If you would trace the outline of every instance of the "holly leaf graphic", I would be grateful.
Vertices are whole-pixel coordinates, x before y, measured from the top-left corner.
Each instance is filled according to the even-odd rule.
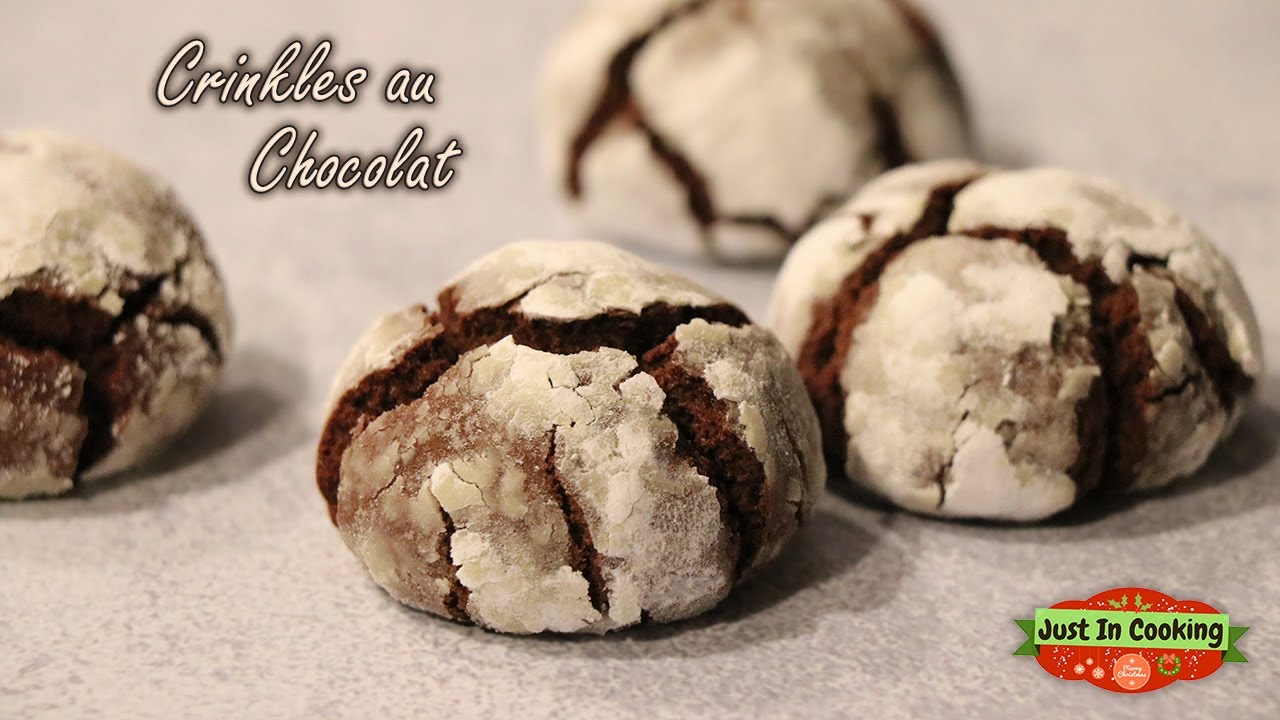
[[[1113,599],[1107,601],[1112,608],[1121,609],[1123,606],[1117,601]]]
[[[1142,597],[1140,593],[1135,595],[1134,600],[1135,605],[1140,611],[1142,608]]]
[[[1143,605],[1142,605],[1140,609],[1141,611],[1145,611],[1147,610],[1151,607],[1151,603],[1147,603]]]
[[[1126,595],[1122,595],[1121,598],[1121,602],[1120,607],[1127,607],[1128,603],[1128,596]]]

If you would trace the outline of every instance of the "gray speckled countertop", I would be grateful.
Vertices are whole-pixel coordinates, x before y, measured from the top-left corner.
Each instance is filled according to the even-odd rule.
[[[313,446],[330,377],[355,337],[375,315],[427,297],[468,259],[514,238],[570,234],[535,171],[532,82],[537,58],[575,3],[428,2],[358,4],[6,3],[0,11],[0,127],[51,126],[85,135],[133,157],[174,182],[196,213],[226,273],[239,322],[237,348],[218,399],[181,445],[147,469],[67,499],[0,506],[0,718],[289,717],[701,717],[730,715],[828,717],[1280,717],[1280,571],[1275,547],[1280,496],[1280,377],[1269,375],[1241,428],[1197,478],[1141,503],[1074,513],[1045,526],[1017,528],[945,523],[864,507],[833,494],[779,562],[710,615],[678,626],[580,640],[507,638],[405,611],[369,581],[330,526],[312,479]],[[968,85],[988,158],[1012,164],[1055,163],[1106,174],[1163,198],[1200,222],[1235,259],[1258,308],[1269,358],[1280,358],[1280,146],[1279,3],[1269,0],[1086,0],[1030,3],[1019,0],[929,1]],[[1208,602],[1253,628],[1240,645],[1253,662],[1150,695],[1126,697],[1051,679],[1026,659],[1010,657],[1021,637],[1012,620],[1048,603],[1133,583]],[[176,43],[194,32],[205,37],[218,58],[242,47],[266,57],[290,37],[333,37],[339,66],[363,60],[380,77],[401,61],[438,70],[435,108],[409,111],[367,96],[354,106],[188,107],[164,112],[151,98],[153,79]],[[321,127],[331,148],[392,150],[409,124],[426,122],[436,138],[459,135],[467,152],[449,189],[424,196],[402,192],[250,194],[242,179],[250,158],[270,131],[290,119]],[[760,315],[771,283],[769,272],[684,263],[684,269]]]

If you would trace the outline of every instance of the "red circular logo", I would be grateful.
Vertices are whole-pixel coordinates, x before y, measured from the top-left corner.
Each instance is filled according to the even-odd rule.
[[[1134,653],[1124,655],[1117,659],[1113,667],[1113,678],[1123,690],[1136,691],[1145,686],[1150,679],[1151,668],[1149,662],[1141,655]]]

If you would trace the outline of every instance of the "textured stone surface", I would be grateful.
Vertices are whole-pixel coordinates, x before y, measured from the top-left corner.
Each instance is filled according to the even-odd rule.
[[[214,5],[153,3],[123,16],[117,4],[9,4],[0,29],[0,122],[9,128],[53,125],[108,144],[180,185],[226,274],[238,311],[237,344],[221,389],[193,435],[146,476],[59,501],[0,505],[0,716],[22,718],[434,717],[697,718],[729,715],[881,718],[1198,717],[1274,717],[1274,658],[1280,657],[1280,576],[1271,542],[1280,501],[1276,430],[1280,422],[1280,383],[1271,370],[1236,432],[1192,482],[1105,510],[1085,506],[1048,525],[1016,528],[932,521],[830,496],[771,569],[736,590],[722,607],[690,623],[582,639],[513,638],[441,621],[405,608],[377,588],[335,533],[311,480],[316,438],[335,371],[373,316],[421,300],[472,259],[514,237],[559,229],[554,200],[530,175],[537,129],[521,108],[532,106],[538,62],[579,2],[504,3],[501,23],[474,4],[430,1],[372,5],[270,4],[249,15]],[[928,1],[970,91],[977,129],[993,161],[1074,166],[1144,188],[1202,225],[1235,262],[1258,311],[1266,356],[1280,359],[1280,284],[1275,283],[1280,204],[1277,88],[1259,73],[1280,62],[1274,38],[1280,7],[1264,0],[1170,3],[1166,0],[1027,2],[1023,0]],[[1012,652],[1023,640],[1012,620],[1036,608],[1130,582],[1210,602],[1252,629],[1240,644],[1252,663],[1141,698],[1120,697],[1052,679]],[[436,133],[459,132],[469,152],[449,190],[421,198],[388,192],[251,195],[241,178],[258,142],[289,117],[321,126],[340,148],[373,148],[400,136],[413,114],[377,101],[377,79],[406,61],[439,69],[438,102],[423,115]],[[340,60],[365,62],[376,72],[354,108],[159,109],[147,94],[164,55],[192,31],[200,31],[224,62],[241,46],[263,56],[293,36],[336,38]],[[774,273],[689,264],[680,268],[762,319]]]

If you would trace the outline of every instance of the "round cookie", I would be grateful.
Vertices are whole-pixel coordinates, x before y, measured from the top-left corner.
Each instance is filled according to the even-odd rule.
[[[65,493],[80,479],[94,479],[122,470],[155,452],[186,427],[207,402],[219,376],[230,335],[229,314],[222,284],[192,220],[169,187],[118,157],[64,136],[45,132],[0,134],[0,498],[12,499]]]
[[[887,169],[915,160],[967,155],[969,137],[960,88],[931,23],[906,0],[646,0],[607,2],[594,1],[553,48],[541,86],[542,149],[551,179],[587,230],[610,237],[667,244],[686,253],[701,249],[724,261],[778,260],[805,230],[862,184]]]
[[[1234,425],[1263,365],[1257,322],[1235,271],[1198,228],[1167,208],[1106,181],[1056,169],[1002,171],[961,160],[907,166],[877,179],[799,243],[782,268],[772,300],[771,324],[801,370],[821,421],[828,464],[904,508],[936,515],[1023,520],[1041,519],[1069,506],[1095,486],[1130,492],[1156,488],[1193,473]]]
[[[339,374],[317,456],[317,481],[341,536],[378,584],[406,605],[506,633],[602,632],[647,621],[668,622],[699,614],[722,600],[734,584],[773,558],[811,512],[826,480],[819,431],[801,379],[777,341],[732,306],[682,277],[603,244],[528,242],[511,245],[474,263],[440,293],[438,312],[419,306],[382,318],[359,340]]]

